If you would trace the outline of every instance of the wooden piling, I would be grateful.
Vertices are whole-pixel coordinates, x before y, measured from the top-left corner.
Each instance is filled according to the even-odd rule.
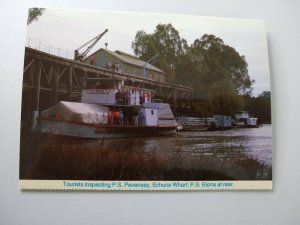
[[[53,70],[54,66],[52,64],[50,67],[49,65],[49,70],[48,75],[50,80],[54,79],[53,78]],[[51,84],[53,85],[53,83]],[[54,86],[52,86],[52,87],[53,87]]]
[[[53,104],[55,104],[58,100],[58,86],[59,78],[60,70],[60,66],[57,65],[53,70],[53,75],[52,82],[53,80],[52,96]]]
[[[35,111],[39,111],[40,94],[40,90],[41,78],[41,68],[40,61],[38,64],[36,77],[35,80]]]
[[[68,75],[68,98],[71,102],[72,98],[72,86],[73,80],[72,82],[73,78],[72,80],[73,76],[73,70],[72,65],[70,68],[69,66]]]

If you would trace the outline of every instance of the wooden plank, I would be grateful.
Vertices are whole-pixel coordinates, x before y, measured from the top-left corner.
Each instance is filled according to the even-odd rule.
[[[23,87],[23,91],[31,91],[29,92],[35,91],[35,86],[31,86],[31,85],[24,84]],[[52,93],[53,91],[53,89],[51,88],[41,87],[40,85],[40,92],[45,92]],[[79,91],[73,91],[72,94],[72,96],[77,96],[77,97],[81,96],[81,92]],[[66,94],[69,92],[66,90],[57,90],[57,93],[62,94]]]
[[[42,72],[40,63],[38,64],[37,75],[35,81],[35,110],[38,111],[39,111],[40,94],[40,86],[41,76],[41,72]]]
[[[32,65],[30,68],[30,83],[33,87],[34,83],[34,79],[35,65]]]
[[[54,68],[53,64],[49,66],[49,72],[48,73],[50,81],[52,81],[53,77],[53,72]]]
[[[25,74],[25,73],[35,61],[35,58],[33,58],[27,65],[24,69],[23,74]]]
[[[53,81],[53,86],[51,87],[53,87],[52,98],[54,105],[58,100],[58,87],[59,81],[58,77],[59,78],[60,71],[60,67],[58,64],[54,69],[52,83]]]
[[[44,68],[42,63],[40,61],[39,64],[44,74],[46,79],[49,86],[50,87],[51,87],[51,83],[49,78]]]
[[[81,88],[79,83],[77,77],[75,70],[73,68],[73,75],[75,79],[75,81],[79,89]]]
[[[71,67],[73,66],[69,67],[68,74],[68,96],[69,100],[71,100],[72,92],[73,77],[73,73],[72,70],[73,72],[73,67]]]
[[[168,92],[167,98],[171,98],[171,97],[173,93],[173,97],[176,89],[171,89],[173,90],[168,90],[169,94]]]
[[[86,88],[86,83],[87,85],[86,80],[83,80],[82,84],[82,88]],[[84,70],[84,78],[87,78],[87,71]]]
[[[62,71],[58,76],[58,80],[59,82],[65,72],[68,68],[69,67],[65,67]]]

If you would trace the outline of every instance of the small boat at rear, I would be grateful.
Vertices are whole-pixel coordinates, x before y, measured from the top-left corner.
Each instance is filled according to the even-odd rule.
[[[248,111],[239,111],[235,112],[235,120],[234,118],[233,123],[236,127],[241,128],[245,127],[252,128],[257,128],[261,126],[261,125],[258,118],[251,116],[250,116]]]

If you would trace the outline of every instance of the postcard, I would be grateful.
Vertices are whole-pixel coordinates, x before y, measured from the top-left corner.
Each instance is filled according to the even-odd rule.
[[[29,12],[24,60],[22,96],[19,185],[21,190],[86,190],[109,191],[191,191],[214,190],[272,190],[272,138],[270,77],[267,40],[264,21],[227,18],[220,18],[166,14],[30,8]]]

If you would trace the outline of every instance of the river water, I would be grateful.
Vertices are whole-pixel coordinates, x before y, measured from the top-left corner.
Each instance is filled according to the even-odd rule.
[[[263,127],[255,128],[236,129],[223,131],[205,131],[179,132],[174,135],[162,137],[92,140],[52,136],[39,136],[31,137],[29,141],[21,141],[21,156],[20,179],[64,179],[99,180],[272,180],[272,125],[264,125]]]

